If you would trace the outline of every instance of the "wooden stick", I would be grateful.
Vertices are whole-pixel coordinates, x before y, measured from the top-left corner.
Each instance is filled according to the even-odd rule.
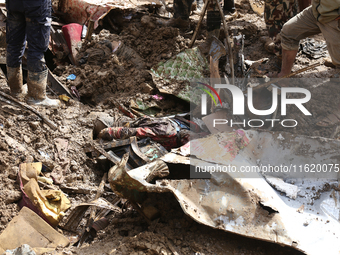
[[[85,39],[87,41],[91,41],[92,38],[92,34],[94,30],[94,22],[93,20],[89,20],[88,24],[87,33]]]
[[[208,4],[210,1],[211,0],[206,0],[206,1],[200,15],[199,21],[198,22],[194,33],[190,43],[189,46],[189,48],[193,48],[192,47],[196,39],[197,35],[198,32],[201,25],[203,19],[205,15],[205,13],[207,9]]]
[[[227,51],[229,55],[229,60],[231,68],[232,82],[232,84],[235,84],[234,67],[233,54],[231,45],[229,39],[229,34],[226,22],[224,16],[222,8],[218,0],[215,0],[219,10],[221,18],[223,22],[223,24],[226,40]]]
[[[5,98],[17,104],[23,108],[24,108],[32,112],[42,119],[51,129],[56,130],[58,129],[57,125],[46,117],[46,116],[36,110],[32,107],[28,105],[25,103],[19,101],[11,96],[8,95],[0,91],[0,95]]]

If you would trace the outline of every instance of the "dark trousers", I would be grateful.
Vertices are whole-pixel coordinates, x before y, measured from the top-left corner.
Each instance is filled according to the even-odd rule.
[[[26,41],[28,45],[27,54],[27,67],[28,71],[39,72],[46,70],[46,66],[44,57],[44,53],[48,48],[51,23],[51,0],[6,0],[6,7],[8,12],[7,16],[6,31],[7,53],[7,66],[12,67],[19,67],[22,62],[22,57],[25,51]]]

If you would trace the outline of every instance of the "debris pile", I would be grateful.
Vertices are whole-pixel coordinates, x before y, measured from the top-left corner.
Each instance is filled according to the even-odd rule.
[[[266,72],[279,69],[280,49],[277,42],[269,41],[263,19],[264,3],[259,1],[236,0],[237,13],[223,22],[219,36],[209,37],[201,9],[192,11],[189,30],[160,25],[169,18],[172,3],[165,1],[98,2],[60,0],[53,3],[54,13],[49,49],[45,56],[49,71],[49,90],[63,103],[57,108],[32,107],[11,96],[7,85],[4,44],[0,54],[0,254],[257,254],[322,254],[327,248],[327,254],[338,254],[340,233],[339,134],[340,114],[331,116],[340,91],[337,80],[327,78],[335,71],[321,64],[327,53],[324,42],[317,37],[303,41],[292,75],[306,79],[269,79]],[[314,96],[302,105],[312,113],[312,119],[293,104],[278,106],[281,98],[304,100],[299,92],[286,95],[284,87],[298,87],[310,91]],[[229,92],[220,85],[235,86],[234,92]],[[284,125],[293,120],[299,124],[289,128]],[[5,21],[6,13],[3,7],[0,15]],[[233,114],[241,104],[243,111]],[[272,112],[269,108],[276,102],[277,106]]]

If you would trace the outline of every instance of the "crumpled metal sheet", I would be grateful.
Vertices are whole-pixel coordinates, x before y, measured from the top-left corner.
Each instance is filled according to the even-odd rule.
[[[132,189],[150,192],[162,192],[171,191],[176,197],[185,213],[198,222],[216,228],[250,237],[293,247],[308,254],[315,255],[323,254],[326,249],[328,254],[339,254],[340,244],[338,240],[340,234],[339,211],[339,181],[339,173],[329,173],[323,178],[312,178],[311,173],[298,176],[280,172],[272,174],[274,177],[293,182],[300,189],[296,200],[289,198],[269,185],[260,173],[241,173],[213,172],[210,179],[158,180],[155,185],[146,181],[146,177],[150,176],[151,168],[149,164],[124,173],[135,180]],[[219,133],[200,139],[192,141],[186,145],[167,154],[161,158],[162,162],[196,166],[221,164],[237,166],[238,170],[242,166],[258,166],[262,164],[284,165],[297,164],[339,164],[340,142],[336,140],[302,136],[286,133],[265,132],[237,130],[231,133]],[[205,146],[209,146],[210,150],[204,150]],[[303,204],[304,212],[299,209]],[[328,189],[324,187],[334,187]]]
[[[209,70],[208,62],[197,47],[191,49],[187,49],[168,60],[161,62],[156,65],[151,69],[151,73],[154,82],[161,93],[172,94],[186,101],[190,101],[192,96],[190,90],[190,81],[196,80],[204,78],[206,76],[203,74]]]
[[[86,23],[90,19],[94,21],[94,28],[97,28],[99,19],[112,9],[117,8],[123,9],[134,8],[135,6],[128,1],[118,0],[109,1],[105,0],[60,0],[59,5],[59,11],[65,14],[65,20],[70,23],[74,22],[82,25]]]

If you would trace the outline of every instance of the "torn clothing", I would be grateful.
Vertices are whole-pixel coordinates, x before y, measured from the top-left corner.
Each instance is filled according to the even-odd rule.
[[[326,41],[327,47],[330,55],[332,59],[333,64],[338,68],[340,67],[340,26],[340,20],[333,20],[330,22],[324,24],[318,21],[313,14],[313,10],[312,5],[291,19],[284,25],[280,34],[281,36],[281,45],[284,50],[298,50],[300,40],[310,36],[322,33]]]
[[[48,48],[51,24],[51,0],[7,0],[6,3],[7,13],[6,32],[7,52],[7,65],[14,68],[19,67],[22,62],[22,57],[24,54],[27,40],[28,45],[27,54],[27,70],[33,72],[41,72],[47,69],[44,57],[44,53]]]
[[[99,134],[98,137],[106,140],[121,139],[126,139],[130,137],[135,136],[139,138],[144,138],[148,137],[164,146],[168,151],[172,148],[178,147],[185,144],[189,141],[190,137],[196,135],[191,131],[189,130],[182,120],[180,124],[178,119],[171,120],[167,118],[159,118],[141,117],[135,121],[122,124],[120,127],[111,127],[103,129]],[[194,130],[198,131],[199,127],[195,127]],[[189,123],[192,125],[195,123]]]

